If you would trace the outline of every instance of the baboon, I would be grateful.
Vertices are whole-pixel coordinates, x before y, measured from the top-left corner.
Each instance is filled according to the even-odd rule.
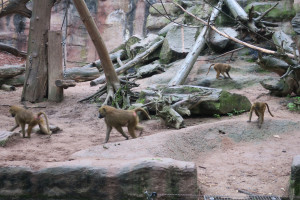
[[[40,112],[36,115],[35,115],[30,111],[18,106],[14,105],[10,107],[9,112],[11,113],[12,117],[16,117],[15,118],[16,125],[9,131],[14,131],[15,129],[21,125],[22,132],[23,136],[24,139],[25,137],[25,125],[28,124],[27,134],[29,139],[31,136],[31,132],[33,127],[37,125],[39,125],[41,131],[46,134],[51,135],[52,133],[50,130],[47,116],[44,112]],[[44,116],[46,121],[47,129],[45,128],[44,124],[44,120],[40,117],[43,113]]]
[[[264,120],[264,113],[267,106],[268,111],[272,117],[274,117],[272,113],[270,111],[268,104],[264,102],[254,102],[251,107],[251,109],[249,115],[249,120],[246,122],[251,122],[252,114],[253,110],[254,110],[256,115],[258,116],[258,121],[259,119],[258,124],[259,128],[261,128],[261,126]]]
[[[227,64],[219,63],[215,63],[215,64],[211,64],[206,75],[208,75],[209,72],[211,67],[212,66],[214,65],[214,68],[217,73],[216,75],[216,79],[219,79],[220,73],[222,74],[224,78],[226,78],[225,74],[223,73],[225,73],[229,76],[227,77],[231,79],[230,75],[229,74],[230,68],[231,70],[231,65]]]
[[[122,128],[122,127],[127,126],[128,130],[129,133],[132,138],[136,138],[135,131],[135,129],[141,131],[140,136],[142,135],[143,127],[138,124],[139,123],[139,119],[136,113],[136,112],[140,111],[144,113],[147,117],[149,119],[151,118],[150,117],[146,111],[142,108],[137,108],[133,110],[127,110],[117,109],[113,107],[105,105],[100,108],[99,109],[99,118],[105,118],[105,122],[107,127],[105,142],[106,143],[107,143],[109,139],[110,133],[113,127],[119,132],[128,140],[129,138],[124,132]]]

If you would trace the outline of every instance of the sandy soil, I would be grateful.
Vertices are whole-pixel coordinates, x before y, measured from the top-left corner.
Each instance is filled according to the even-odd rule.
[[[103,119],[97,119],[97,104],[76,103],[77,101],[95,92],[99,87],[90,87],[88,83],[79,83],[76,87],[65,90],[65,100],[61,103],[44,102],[37,104],[27,104],[35,113],[42,109],[49,116],[50,124],[55,124],[64,130],[50,137],[43,135],[33,134],[31,139],[24,139],[19,136],[13,137],[5,147],[0,147],[0,166],[26,166],[36,169],[58,165],[62,162],[72,161],[81,158],[76,153],[88,149],[100,152],[96,156],[102,163],[106,160],[117,159],[121,162],[137,157],[149,156],[170,157],[175,159],[195,162],[198,168],[198,179],[200,188],[203,194],[218,195],[228,195],[235,196],[239,195],[238,188],[258,194],[270,194],[282,196],[287,196],[290,170],[293,157],[300,153],[299,115],[286,109],[286,98],[271,97],[259,84],[255,84],[245,89],[231,91],[247,96],[251,102],[259,100],[268,102],[275,118],[266,113],[265,122],[262,129],[257,129],[255,116],[252,123],[247,123],[248,113],[231,117],[211,118],[195,117],[186,119],[187,128],[178,130],[168,129],[157,119],[150,120],[141,122],[145,129],[143,136],[134,140],[125,141],[123,137],[113,129],[109,143],[105,149],[102,144],[104,140],[106,127]],[[20,105],[20,100],[22,89],[20,86],[16,91],[10,92],[0,91],[0,124],[1,130],[9,130],[14,124],[14,119],[10,117],[7,105],[15,104]],[[193,71],[197,72],[200,67],[198,63]],[[267,94],[262,96],[258,98],[259,94]],[[92,155],[87,155],[87,160],[89,156],[96,157]],[[214,72],[210,72],[212,77]],[[38,106],[42,108],[32,108]]]

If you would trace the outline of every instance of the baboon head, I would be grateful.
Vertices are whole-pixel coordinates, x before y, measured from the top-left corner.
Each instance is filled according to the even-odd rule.
[[[99,108],[99,113],[98,118],[104,118],[106,114],[106,111],[105,106],[101,106],[103,107]]]

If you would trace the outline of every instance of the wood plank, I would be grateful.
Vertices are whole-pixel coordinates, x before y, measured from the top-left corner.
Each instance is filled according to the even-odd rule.
[[[57,87],[55,83],[55,81],[59,79],[63,79],[62,52],[62,46],[61,42],[62,38],[62,32],[60,31],[52,31],[50,30],[48,34],[48,100],[50,101],[61,102],[63,99],[63,88],[61,87]]]

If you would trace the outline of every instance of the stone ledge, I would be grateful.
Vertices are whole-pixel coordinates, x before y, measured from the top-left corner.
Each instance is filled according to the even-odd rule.
[[[11,198],[24,200],[57,199],[71,200],[78,199],[86,199],[113,200],[118,199],[127,200],[145,200],[144,192],[147,190],[151,192],[154,191],[158,193],[172,193],[176,194],[181,193],[197,194],[197,170],[194,163],[174,160],[169,158],[143,158],[129,161],[117,163],[114,159],[111,163],[106,160],[99,161],[81,160],[75,160],[60,166],[47,168],[36,171],[29,168],[21,167],[0,167],[0,199],[7,199]]]

